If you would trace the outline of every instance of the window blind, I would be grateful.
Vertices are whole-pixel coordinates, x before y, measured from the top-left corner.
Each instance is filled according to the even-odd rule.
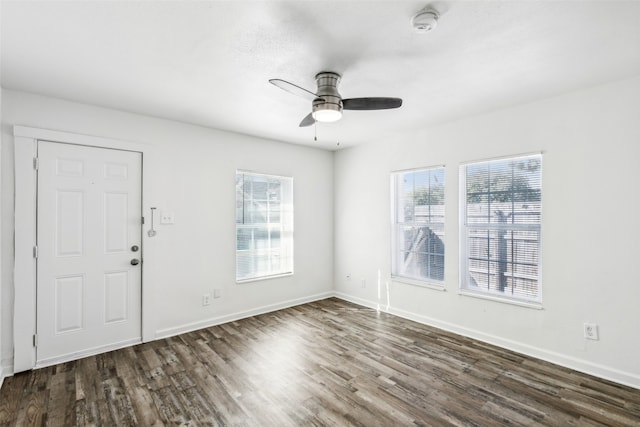
[[[461,276],[461,289],[539,303],[542,295],[540,277],[541,211],[541,177],[542,155],[532,155],[520,157],[473,163],[461,166],[461,181],[464,191],[462,207],[464,211],[464,223],[461,231],[464,272]]]
[[[267,175],[238,171],[236,175],[236,281],[242,281],[293,273],[293,178]]]

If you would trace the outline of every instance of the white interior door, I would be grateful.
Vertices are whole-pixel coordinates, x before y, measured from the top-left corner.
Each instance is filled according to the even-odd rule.
[[[142,153],[41,141],[38,145],[37,246],[37,335],[36,358],[39,365],[50,364],[120,347],[141,341],[141,179]]]

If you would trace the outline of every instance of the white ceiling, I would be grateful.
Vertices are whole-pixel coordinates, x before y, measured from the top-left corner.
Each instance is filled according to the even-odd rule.
[[[640,1],[259,1],[2,1],[1,82],[3,87],[273,139],[331,149],[363,143],[437,123],[540,99],[583,87],[640,74]],[[314,127],[298,128],[299,121],[310,112],[310,102],[268,84],[270,78],[284,79],[315,91],[314,75],[321,71],[334,71],[344,75],[339,89],[345,98],[368,96],[403,97],[404,105],[396,111],[345,111],[342,121],[317,126],[318,142],[313,142]],[[427,34],[414,34],[409,19],[429,4],[442,14],[437,29]]]

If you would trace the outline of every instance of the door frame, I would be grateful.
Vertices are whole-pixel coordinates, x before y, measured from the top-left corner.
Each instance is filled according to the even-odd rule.
[[[148,205],[145,201],[146,186],[148,170],[145,166],[145,162],[153,151],[151,147],[145,144],[113,139],[21,126],[13,126],[14,139],[15,197],[15,230],[14,245],[15,251],[14,278],[13,334],[14,350],[13,373],[40,367],[36,362],[36,350],[34,339],[36,332],[36,302],[37,290],[36,283],[37,275],[34,249],[36,242],[37,200],[37,177],[34,160],[37,154],[37,144],[39,140],[101,148],[140,152],[142,156],[142,214],[148,211]],[[142,343],[155,339],[149,289],[145,286],[144,261],[141,270],[141,301]],[[142,251],[147,241],[147,237],[144,223],[142,237]]]

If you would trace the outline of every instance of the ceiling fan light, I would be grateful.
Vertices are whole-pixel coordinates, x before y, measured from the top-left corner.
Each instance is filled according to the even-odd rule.
[[[323,98],[318,98],[314,100],[312,107],[312,116],[316,121],[323,122],[334,122],[340,120],[342,116],[342,110],[343,108],[341,99],[336,90],[336,94],[324,94]]]
[[[318,109],[312,113],[313,118],[317,121],[322,122],[334,122],[340,120],[342,116],[342,112],[338,110],[330,109]]]

